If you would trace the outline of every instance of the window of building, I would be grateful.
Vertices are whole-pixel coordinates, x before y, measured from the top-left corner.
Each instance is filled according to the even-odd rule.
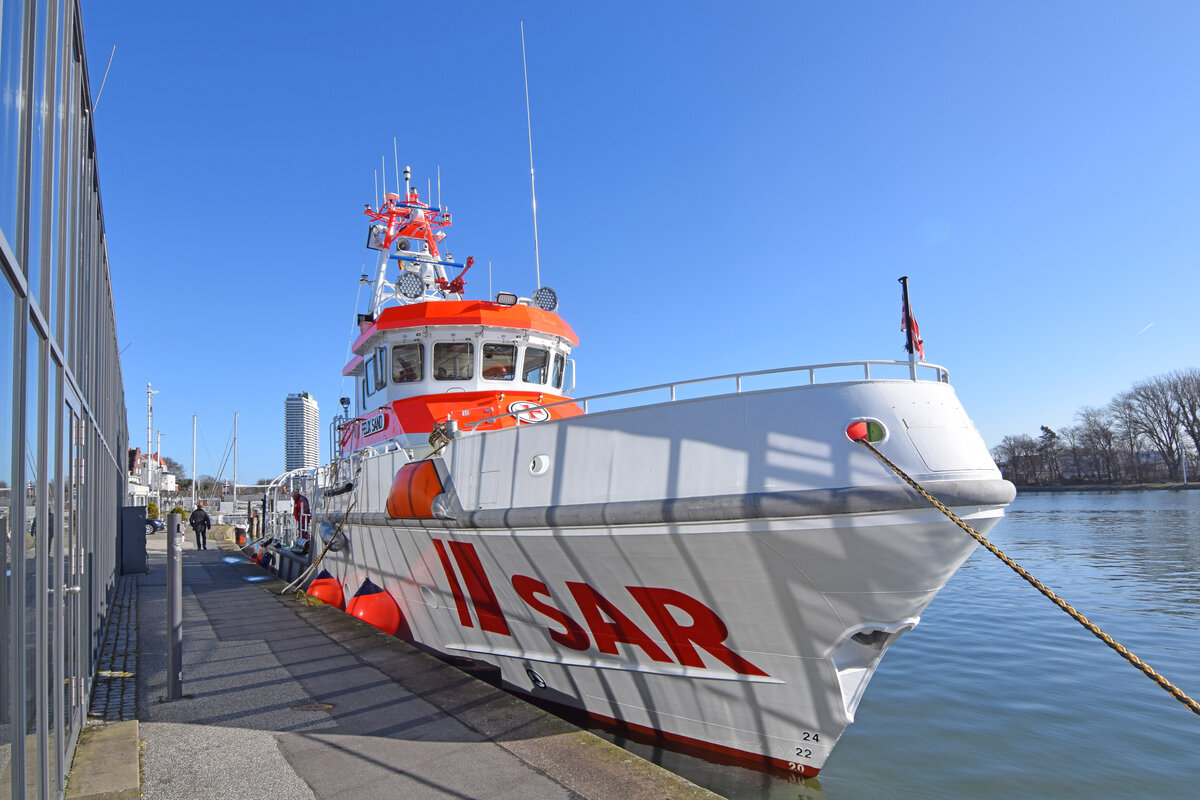
[[[548,377],[549,352],[544,348],[526,347],[522,371],[522,378],[526,383],[539,384],[545,384]]]
[[[554,372],[553,387],[558,390],[562,390],[565,372],[565,356],[561,354],[555,354],[554,361]]]
[[[423,363],[424,349],[421,343],[395,345],[392,348],[392,382],[397,383],[415,382],[423,380]]]
[[[3,569],[0,573],[0,607],[4,612],[0,617],[0,657],[5,667],[0,678],[7,684],[10,679],[8,667],[12,661],[11,643],[17,641],[16,632],[9,629],[10,609],[19,608],[24,602],[23,593],[19,591],[15,582],[20,578],[19,565],[13,562],[22,559],[22,549],[11,544],[23,541],[10,529],[10,505],[21,502],[22,491],[14,489],[11,434],[15,427],[12,398],[13,394],[15,344],[14,339],[15,295],[5,275],[0,271],[0,387],[8,387],[8,391],[0,391],[0,440],[4,446],[0,448],[0,541],[4,542]],[[12,741],[12,700],[8,685],[0,686],[0,747],[2,771],[7,773]],[[9,787],[0,786],[0,797],[9,797]]]
[[[46,562],[44,556],[37,555],[39,535],[48,540],[45,515],[44,460],[40,449],[39,434],[42,424],[42,408],[39,398],[39,389],[43,380],[42,357],[43,343],[37,328],[31,322],[26,329],[26,379],[24,405],[25,419],[25,440],[22,447],[25,457],[25,483],[23,493],[26,515],[22,532],[12,531],[10,539],[14,555],[21,554],[25,559],[25,587],[38,587],[38,573]],[[25,721],[24,734],[36,736],[38,717],[38,674],[45,674],[47,660],[38,653],[39,633],[37,591],[27,591],[24,600],[25,645],[24,666]],[[26,746],[26,775],[38,775],[38,746]]]
[[[21,111],[28,107],[18,99],[23,97],[21,84],[22,66],[21,60],[23,32],[22,20],[24,9],[23,3],[0,3],[0,97],[4,98],[0,103],[0,162],[0,228],[14,251],[18,249],[17,211],[21,195],[19,191],[19,178],[20,150],[16,144],[20,138]]]
[[[515,378],[516,349],[515,345],[493,343],[485,343],[483,348],[482,375],[484,379],[511,381]]]
[[[469,342],[439,342],[434,344],[433,355],[433,366],[435,380],[467,380],[473,378],[473,344]]]

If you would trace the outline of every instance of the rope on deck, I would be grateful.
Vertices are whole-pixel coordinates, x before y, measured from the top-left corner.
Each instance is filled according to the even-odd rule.
[[[869,442],[864,439],[855,439],[870,450],[889,468],[930,503],[944,514],[963,530],[1065,612],[1192,712],[1200,716],[1200,703],[1190,697],[1075,609],[956,515],[930,494]]]

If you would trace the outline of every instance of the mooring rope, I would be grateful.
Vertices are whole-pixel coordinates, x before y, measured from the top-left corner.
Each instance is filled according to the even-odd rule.
[[[985,538],[930,494],[869,442],[864,439],[856,439],[870,450],[897,475],[963,530],[1080,624],[1195,714],[1200,715],[1200,703],[1190,697],[1126,648],[1102,630]]]

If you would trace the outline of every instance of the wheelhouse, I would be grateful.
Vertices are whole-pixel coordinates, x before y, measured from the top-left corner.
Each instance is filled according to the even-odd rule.
[[[499,328],[427,328],[417,331],[391,331],[356,360],[348,374],[356,379],[356,414],[367,413],[400,400],[417,396],[458,392],[522,392],[561,396],[573,388],[570,342],[562,338],[533,331],[523,332]]]

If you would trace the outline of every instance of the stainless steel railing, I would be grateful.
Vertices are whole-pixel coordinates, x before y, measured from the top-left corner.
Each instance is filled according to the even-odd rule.
[[[591,406],[600,401],[658,392],[667,392],[666,403],[679,401],[680,388],[733,381],[733,392],[718,391],[688,395],[684,400],[769,389],[788,388],[865,381],[911,381],[926,380],[932,382],[949,383],[948,370],[940,365],[903,361],[869,360],[864,361],[838,362],[727,374],[654,385],[556,402],[483,418],[470,425],[469,430],[474,431],[479,425],[539,408],[552,408],[559,405],[574,404],[581,406],[584,414],[591,413]],[[764,385],[746,389],[746,382],[792,374],[807,375],[806,382],[786,381],[776,384],[764,379]],[[662,402],[653,400],[648,403],[630,403],[602,409],[608,411]],[[872,375],[872,367],[876,368],[876,375]],[[881,373],[896,373],[886,377]],[[920,377],[932,373],[930,378]],[[862,375],[854,375],[859,369]],[[818,378],[834,378],[825,381]]]

